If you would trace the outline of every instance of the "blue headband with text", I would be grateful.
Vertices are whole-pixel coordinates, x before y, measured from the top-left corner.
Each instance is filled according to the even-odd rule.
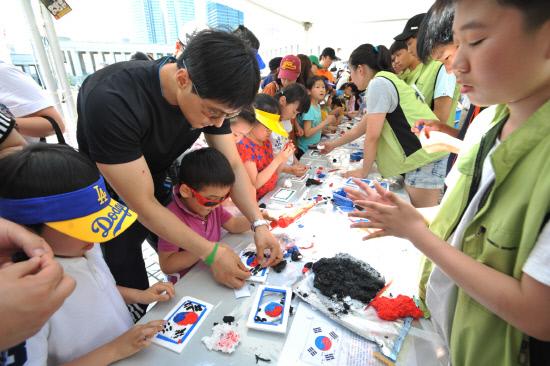
[[[87,187],[71,192],[41,197],[22,199],[6,199],[0,198],[0,216],[13,222],[25,225],[61,221],[84,217],[99,211],[109,205],[111,198],[107,191],[103,177],[100,176],[98,180]]]

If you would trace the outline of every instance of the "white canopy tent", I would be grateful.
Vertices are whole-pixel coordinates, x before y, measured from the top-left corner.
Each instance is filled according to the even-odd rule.
[[[329,46],[334,48],[341,59],[346,60],[353,49],[363,43],[382,44],[389,47],[393,41],[393,37],[401,32],[407,19],[416,14],[427,11],[434,0],[387,0],[377,4],[368,0],[301,0],[215,0],[240,10],[245,14],[244,20],[245,26],[252,30],[261,42],[260,53],[266,63],[273,57],[299,53],[319,55],[323,48]],[[59,104],[58,94],[69,104],[65,110],[68,130],[75,129],[76,113],[71,91],[66,81],[67,75],[63,63],[55,28],[66,20],[55,21],[44,9],[38,0],[22,0],[29,30],[32,36],[34,53],[40,65],[47,88]],[[74,10],[65,17],[83,17],[78,14],[78,1]],[[195,0],[197,9],[205,9],[205,0]],[[205,14],[198,11],[197,16],[205,19]],[[46,51],[42,39],[49,46]],[[104,27],[111,26],[105,22]]]

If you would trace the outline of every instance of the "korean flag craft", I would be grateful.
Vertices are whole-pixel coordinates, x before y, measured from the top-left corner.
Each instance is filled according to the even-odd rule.
[[[156,334],[152,341],[156,344],[178,353],[180,353],[203,322],[212,308],[212,305],[203,301],[187,296],[180,300],[176,306],[172,309],[164,319],[166,322],[162,331]]]
[[[261,264],[258,262],[255,250],[255,245],[251,243],[245,250],[241,251],[240,256],[242,262],[249,271],[250,271],[251,275],[248,279],[250,281],[263,283],[266,281],[269,268],[262,268]]]
[[[286,333],[286,330],[289,316],[292,293],[291,289],[287,287],[269,286],[263,285],[258,288],[247,323],[247,327],[255,329],[280,333]]]
[[[304,362],[316,365],[337,365],[337,351],[339,348],[340,337],[339,330],[335,327],[330,327],[324,324],[319,324],[307,329],[308,334],[306,344],[299,358]]]
[[[359,187],[355,183],[352,178],[348,178],[344,184],[348,187],[355,189],[359,189]],[[369,179],[361,179],[361,181],[367,184],[370,188],[374,189],[374,181]],[[388,190],[389,190],[389,182],[385,181],[384,181],[379,182],[379,183],[383,189]]]

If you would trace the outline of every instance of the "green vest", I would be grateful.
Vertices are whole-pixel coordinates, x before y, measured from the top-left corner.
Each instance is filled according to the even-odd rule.
[[[386,114],[386,118],[382,132],[378,144],[376,160],[381,175],[385,177],[390,177],[405,173],[426,165],[434,161],[442,159],[447,153],[437,153],[431,154],[422,149],[419,139],[410,130],[416,121],[420,119],[434,119],[435,116],[428,106],[418,99],[414,90],[393,73],[385,71],[380,71],[374,76],[386,78],[392,83],[398,92],[398,105],[395,111]]]
[[[465,231],[462,251],[477,261],[519,280],[523,274],[522,269],[550,213],[550,107],[549,100],[521,126],[496,148],[491,158],[495,172],[495,181],[482,202],[481,207]],[[522,343],[527,337],[520,331],[507,323],[466,294],[462,289],[458,287],[457,300],[452,325],[450,344],[451,359],[454,366],[485,365],[509,366],[528,363],[522,348]],[[478,184],[484,158],[492,147],[504,123],[500,122],[485,134],[479,145],[460,157],[457,162],[461,175],[455,187],[445,195],[439,212],[430,229],[443,240],[447,240],[456,227],[474,193],[472,187]],[[500,106],[495,117],[496,122],[507,118],[507,107]]]
[[[402,80],[406,82],[409,85],[413,84],[418,78],[422,72],[424,65],[425,64],[419,63],[415,69],[413,70],[408,69],[405,71],[409,71],[402,77]]]
[[[426,103],[433,111],[435,105],[434,98],[436,82],[439,72],[444,65],[438,61],[432,60],[425,64],[419,64],[404,80],[410,85],[415,84],[422,94]],[[454,127],[454,123],[457,103],[460,96],[460,88],[458,84],[456,84],[454,92],[448,120],[440,122],[446,122],[449,126]]]

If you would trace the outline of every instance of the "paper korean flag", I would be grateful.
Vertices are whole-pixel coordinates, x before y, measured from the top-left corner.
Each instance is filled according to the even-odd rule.
[[[166,322],[163,328],[153,339],[153,343],[174,351],[180,353],[203,322],[211,310],[212,305],[203,301],[190,297],[184,297],[178,303],[168,314],[164,319]]]
[[[268,272],[269,272],[269,267],[263,268],[258,261],[256,256],[256,252],[252,250],[245,250],[240,253],[240,257],[242,262],[245,266],[251,273],[251,275],[248,280],[250,281],[263,283],[266,281]]]
[[[325,324],[316,325],[312,322],[312,326],[308,330],[308,337],[304,349],[301,354],[300,359],[305,362],[314,365],[336,365],[340,338],[339,331],[335,328],[330,327]]]
[[[289,316],[292,291],[288,287],[268,286],[263,285],[258,288],[255,299],[252,306],[247,323],[248,327],[255,329],[274,332],[285,333],[287,326]]]

